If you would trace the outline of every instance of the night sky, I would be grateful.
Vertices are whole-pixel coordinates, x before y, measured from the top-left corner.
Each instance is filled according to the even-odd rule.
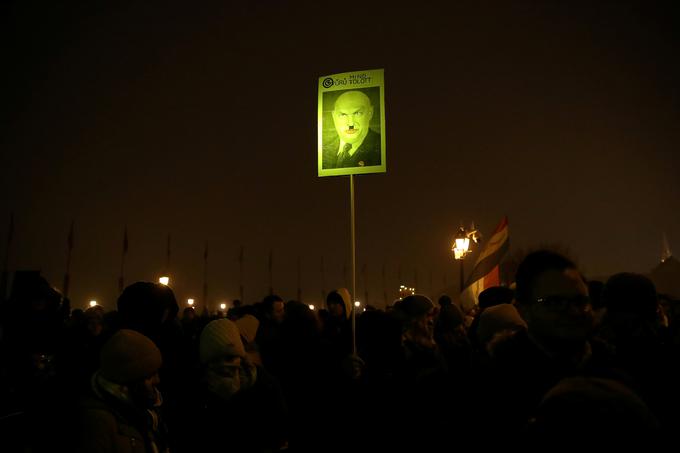
[[[369,302],[383,305],[383,263],[390,300],[403,282],[433,296],[458,280],[458,264],[453,261],[449,246],[459,224],[474,221],[487,238],[504,214],[509,218],[512,251],[547,243],[567,246],[587,276],[605,276],[620,271],[648,272],[660,259],[662,234],[680,251],[680,69],[679,8],[652,2],[483,2],[477,6],[422,2],[132,2],[62,2],[8,1],[2,7],[2,91],[0,137],[0,250],[4,259],[10,214],[14,213],[15,232],[9,255],[9,269],[38,269],[59,289],[65,269],[69,224],[75,222],[70,295],[76,308],[95,298],[111,309],[115,305],[124,226],[129,234],[125,281],[156,280],[166,265],[166,240],[171,235],[170,276],[179,300],[202,297],[204,243],[209,242],[209,294],[212,304],[238,297],[240,245],[245,249],[245,300],[251,304],[268,292],[267,256],[273,251],[274,290],[287,299],[296,298],[298,256],[301,262],[303,301],[318,304],[322,289],[344,286],[343,263],[350,264],[349,177],[316,177],[316,129],[317,79],[327,74],[381,68],[385,69],[387,174],[356,176],[358,297],[364,299],[362,267],[367,266]],[[324,256],[325,286],[319,267]]]

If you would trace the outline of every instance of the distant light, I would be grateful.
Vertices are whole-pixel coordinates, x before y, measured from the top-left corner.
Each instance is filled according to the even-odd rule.
[[[190,298],[187,300],[187,304],[190,306],[193,306],[194,304],[194,299]]]
[[[309,307],[309,309],[313,311],[314,309],[315,311],[315,306],[312,304],[310,304]]]
[[[166,286],[169,284],[169,277],[165,276],[163,276],[159,278],[159,283]]]
[[[361,305],[360,301],[355,301],[354,305],[356,306],[354,307],[359,307]]]
[[[97,301],[95,300],[90,300],[89,302],[89,306],[91,307],[95,307],[97,305]]]
[[[221,305],[220,303],[220,307],[222,310],[226,309],[226,305],[227,304],[223,303]]]
[[[363,308],[363,312],[367,311],[366,310],[366,308]]]

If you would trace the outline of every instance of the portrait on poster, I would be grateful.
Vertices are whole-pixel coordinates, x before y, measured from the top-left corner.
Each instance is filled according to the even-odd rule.
[[[320,176],[328,176],[385,172],[384,101],[383,97],[382,70],[341,74],[320,78],[319,99],[319,126],[318,171]]]

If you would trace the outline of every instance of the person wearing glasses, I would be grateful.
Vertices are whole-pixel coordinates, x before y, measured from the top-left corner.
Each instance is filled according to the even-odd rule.
[[[485,423],[516,437],[524,432],[545,394],[563,379],[571,376],[608,377],[613,373],[607,368],[608,354],[605,345],[592,341],[593,317],[587,284],[574,262],[556,252],[541,250],[527,255],[518,268],[515,279],[516,287],[514,304],[527,326],[499,339],[488,346],[492,364],[484,387],[490,390],[482,404],[486,416]]]

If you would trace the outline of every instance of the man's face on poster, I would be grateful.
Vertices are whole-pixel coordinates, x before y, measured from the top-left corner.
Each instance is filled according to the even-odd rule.
[[[335,103],[333,114],[334,125],[341,140],[347,143],[353,144],[361,142],[366,136],[368,132],[370,123],[373,113],[373,108],[369,99],[364,93],[357,91],[349,91],[339,96]]]

